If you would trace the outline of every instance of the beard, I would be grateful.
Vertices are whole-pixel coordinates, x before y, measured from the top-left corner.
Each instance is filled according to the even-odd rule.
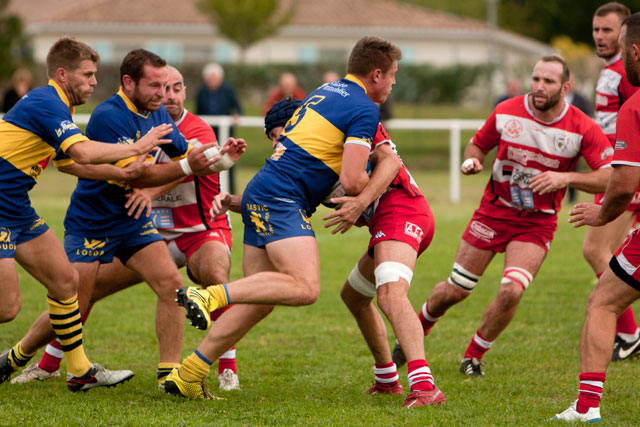
[[[555,93],[550,95],[547,99],[542,105],[538,105],[536,102],[535,96],[533,99],[533,103],[534,107],[540,111],[546,111],[557,105],[560,100],[561,94],[561,90],[559,90]]]
[[[626,52],[624,58],[624,66],[626,73],[628,82],[633,86],[640,86],[640,77],[636,71],[634,67],[634,61],[632,57]]]
[[[132,95],[131,101],[136,107],[140,111],[155,111],[159,109],[159,105],[161,104],[162,98],[157,98],[154,96],[144,98],[136,86]]]

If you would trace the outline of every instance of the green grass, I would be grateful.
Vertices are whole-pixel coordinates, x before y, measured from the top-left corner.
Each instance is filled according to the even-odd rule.
[[[568,227],[565,205],[550,256],[527,292],[514,320],[485,357],[487,379],[469,381],[458,372],[460,359],[500,281],[503,257],[497,256],[471,297],[449,311],[426,341],[427,357],[437,383],[448,399],[444,406],[401,410],[402,397],[367,396],[362,393],[373,381],[371,357],[353,319],[340,301],[339,290],[352,267],[367,245],[368,232],[357,228],[342,236],[331,236],[322,226],[323,207],[313,218],[321,253],[322,292],[316,304],[299,308],[279,307],[239,343],[237,354],[242,391],[217,393],[227,398],[223,401],[199,402],[170,397],[157,391],[155,377],[157,351],[154,330],[155,295],[144,285],[133,287],[96,304],[85,329],[85,345],[90,359],[112,368],[130,368],[137,374],[132,381],[113,389],[98,389],[76,395],[68,392],[62,380],[17,386],[0,384],[0,425],[327,425],[449,425],[482,426],[505,425],[541,425],[555,413],[565,409],[577,394],[579,363],[578,345],[586,298],[593,286],[593,277],[580,252],[584,231]],[[430,248],[419,260],[409,296],[417,309],[435,284],[449,275],[460,235],[479,199],[488,175],[463,178],[462,204],[448,205],[448,178],[445,172],[415,174],[420,186],[427,195],[436,216],[436,235]],[[640,373],[640,359],[610,366],[601,412],[607,425],[637,425],[638,377]],[[63,216],[74,180],[49,168],[32,194],[33,205],[61,237]],[[0,327],[0,349],[11,346],[22,336],[40,311],[46,309],[45,289],[20,270],[23,308],[16,320]],[[232,278],[240,277],[242,225],[235,215]],[[187,326],[182,355],[187,356],[203,337],[203,333]],[[239,182],[246,182],[251,172],[241,169]],[[401,381],[407,390],[406,368],[400,369]],[[214,391],[218,388],[214,374],[210,379]]]

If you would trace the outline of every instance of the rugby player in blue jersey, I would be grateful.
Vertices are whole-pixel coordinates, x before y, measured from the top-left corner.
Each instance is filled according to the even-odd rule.
[[[48,289],[47,300],[51,314],[42,319],[58,334],[67,363],[67,384],[70,391],[84,390],[98,386],[111,386],[130,379],[134,374],[130,371],[110,371],[89,362],[85,354],[82,341],[82,327],[77,299],[78,275],[69,262],[59,240],[31,206],[28,193],[51,158],[63,152],[79,163],[107,163],[138,155],[144,155],[156,146],[170,141],[161,139],[172,131],[170,125],[162,123],[141,138],[116,145],[97,142],[85,136],[73,122],[72,117],[74,106],[84,104],[92,93],[97,82],[95,77],[100,56],[90,47],[71,38],[61,38],[51,47],[46,60],[49,85],[32,90],[16,104],[0,123],[0,250],[0,322],[7,322],[15,318],[21,307],[21,297],[15,261]],[[8,379],[12,373],[25,365],[35,352],[26,351],[20,342],[0,355],[0,383]]]
[[[183,280],[165,244],[149,218],[145,216],[128,216],[127,197],[132,194],[132,187],[155,186],[183,178],[189,174],[205,175],[215,173],[209,167],[219,161],[219,157],[206,158],[204,151],[215,144],[207,144],[191,149],[176,127],[167,111],[161,104],[165,92],[169,74],[165,60],[144,49],[135,49],[126,56],[121,65],[121,87],[117,94],[103,102],[95,109],[87,126],[87,136],[110,142],[114,148],[123,143],[131,143],[164,123],[171,123],[174,130],[168,136],[170,143],[163,145],[162,150],[176,162],[146,166],[138,178],[127,182],[112,180],[87,179],[82,172],[65,217],[65,249],[70,260],[80,277],[79,308],[83,314],[88,307],[100,264],[111,262],[116,257],[145,280],[158,296],[156,316],[156,331],[160,353],[159,376],[167,374],[179,363],[183,332],[183,317],[180,309],[173,301],[175,288],[183,285]],[[46,321],[48,313],[44,312],[21,341],[21,346],[26,355],[32,355],[40,347],[51,341],[55,336]],[[222,151],[237,156],[244,150],[244,141],[230,138]],[[114,163],[116,167],[125,167],[136,160],[135,156]],[[58,159],[56,165],[65,168],[65,160]]]
[[[187,309],[187,315],[196,327],[207,330],[210,326],[209,311],[230,304],[236,304],[217,320],[195,352],[182,361],[181,368],[172,370],[165,382],[165,392],[192,398],[211,398],[205,379],[212,361],[216,359],[273,310],[274,305],[302,306],[315,303],[320,291],[319,253],[309,217],[330,192],[338,178],[348,195],[357,195],[369,185],[367,166],[372,139],[376,133],[380,112],[375,102],[383,102],[391,92],[401,52],[395,45],[376,37],[365,37],[357,42],[350,55],[346,78],[323,85],[309,95],[287,123],[274,153],[245,189],[241,203],[244,231],[243,279],[205,289],[183,288],[178,291],[178,302]],[[398,172],[397,168],[373,196],[372,202]]]

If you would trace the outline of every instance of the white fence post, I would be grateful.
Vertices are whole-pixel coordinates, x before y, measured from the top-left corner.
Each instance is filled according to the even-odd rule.
[[[452,121],[450,129],[449,158],[450,182],[450,201],[454,204],[460,203],[460,153],[461,131],[461,127],[457,121]]]

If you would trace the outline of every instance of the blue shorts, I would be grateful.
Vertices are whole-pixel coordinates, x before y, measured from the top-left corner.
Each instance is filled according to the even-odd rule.
[[[125,235],[113,236],[90,237],[66,232],[64,240],[64,248],[71,263],[91,263],[97,261],[101,263],[111,263],[115,255],[125,265],[129,258],[144,247],[154,242],[163,240],[151,221],[149,221],[133,232]]]
[[[243,193],[241,206],[244,229],[244,243],[251,246],[262,248],[268,243],[292,237],[307,236],[316,237],[310,221],[301,205],[292,200],[284,198],[265,197],[254,194],[247,188]]]
[[[18,245],[27,242],[40,236],[50,229],[43,219],[36,215],[32,222],[25,225],[14,226],[10,227],[0,227],[0,258],[14,258],[16,251]]]

